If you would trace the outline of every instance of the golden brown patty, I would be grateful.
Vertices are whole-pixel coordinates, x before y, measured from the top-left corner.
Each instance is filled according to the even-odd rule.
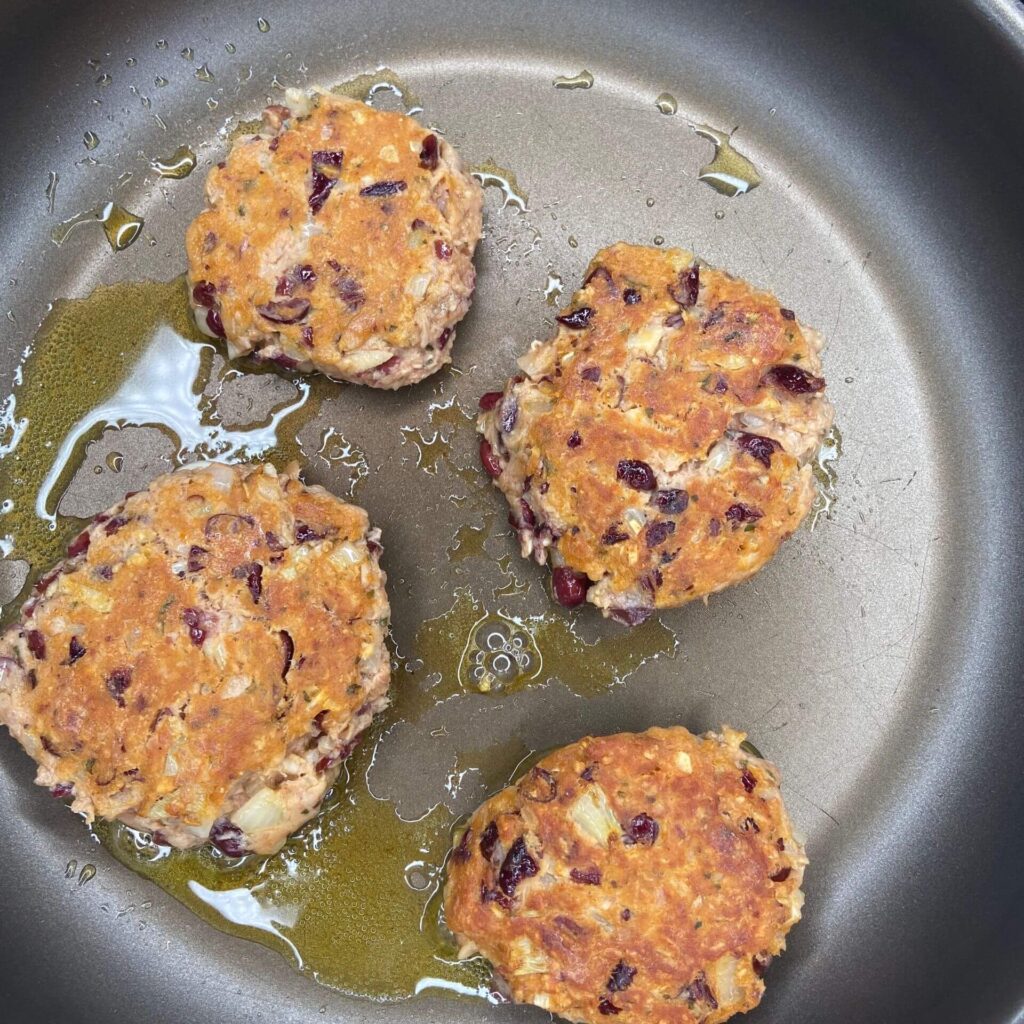
[[[73,799],[72,809],[156,832],[158,840],[186,848],[210,839],[226,853],[271,852],[315,812],[360,733],[386,701],[390,665],[384,641],[389,611],[379,559],[378,531],[370,529],[365,513],[315,486],[303,486],[294,466],[279,475],[272,465],[231,467],[213,463],[164,475],[96,520],[69,548],[69,558],[40,581],[21,618],[0,640],[0,719],[39,765],[36,782]]]
[[[793,835],[779,794],[777,769],[740,748],[745,736],[728,728],[699,737],[679,727],[584,739],[543,758],[515,784],[477,809],[450,856],[444,913],[464,956],[485,955],[515,1001],[533,1003],[572,1021],[598,1022],[608,1017],[665,1024],[715,1023],[757,1005],[764,990],[762,978],[771,958],[784,948],[786,932],[799,919],[804,895],[799,891],[807,857]]]
[[[232,356],[252,354],[303,370],[316,369],[332,377],[389,389],[416,382],[450,361],[455,325],[467,312],[476,278],[471,258],[481,232],[482,193],[449,144],[405,115],[383,111],[325,92],[288,94],[289,106],[268,107],[261,133],[238,139],[225,161],[210,171],[206,186],[208,206],[191,225],[186,236],[192,301],[199,327],[212,336],[226,337]]]
[[[745,579],[763,566],[808,513],[815,491],[810,462],[831,423],[832,409],[823,394],[818,333],[805,328],[769,294],[697,262],[689,252],[618,244],[597,253],[551,341],[536,342],[519,362],[524,374],[481,400],[482,461],[510,503],[524,556],[553,563],[555,596],[567,605],[587,600],[630,625],[644,620],[654,608],[676,606]]]

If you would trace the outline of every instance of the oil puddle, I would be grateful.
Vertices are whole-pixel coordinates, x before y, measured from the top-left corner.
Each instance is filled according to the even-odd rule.
[[[336,85],[331,88],[332,92],[366,103],[372,106],[384,108],[391,106],[386,101],[390,99],[397,100],[405,113],[412,115],[421,113],[423,109],[420,99],[400,76],[390,68],[383,66],[372,72],[359,75]]]
[[[564,75],[558,76],[552,81],[555,88],[570,90],[583,89],[590,89],[594,84],[594,75],[585,69],[574,75]]]
[[[484,162],[471,168],[470,174],[485,188],[496,188],[501,194],[503,199],[501,209],[511,207],[522,213],[526,213],[528,209],[528,195],[519,185],[514,172],[495,163],[491,158]]]
[[[329,466],[341,466],[349,470],[349,478],[347,491],[339,496],[351,499],[355,497],[362,483],[370,475],[370,467],[364,452],[354,444],[348,441],[335,426],[325,428],[321,436],[319,447],[313,456]]]
[[[63,245],[74,231],[86,224],[101,224],[105,236],[113,251],[118,252],[125,250],[139,237],[144,223],[143,219],[111,201],[73,216],[54,227],[51,232],[51,239],[58,246]]]
[[[673,115],[677,113],[678,109],[678,103],[675,97],[671,94],[667,92],[663,92],[655,99],[655,105],[658,111],[665,115]]]
[[[186,178],[190,175],[197,165],[197,156],[187,145],[181,145],[169,157],[151,159],[150,167],[161,177],[178,180]]]
[[[838,459],[842,456],[842,436],[838,427],[834,425],[825,436],[821,447],[813,463],[813,472],[818,485],[817,491],[809,517],[809,527],[813,530],[822,516],[829,519],[833,518],[835,506],[837,502],[838,474],[836,467]]]
[[[751,191],[761,183],[761,179],[753,163],[735,149],[731,143],[732,133],[721,131],[704,124],[690,126],[696,134],[712,142],[715,147],[715,154],[711,162],[700,168],[698,178],[720,193],[731,198]]]

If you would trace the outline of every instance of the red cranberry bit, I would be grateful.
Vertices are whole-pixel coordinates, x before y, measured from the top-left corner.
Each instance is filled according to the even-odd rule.
[[[117,533],[121,528],[127,524],[128,518],[121,516],[117,516],[108,520],[104,526],[104,532],[107,536],[111,536]]]
[[[596,280],[602,279],[611,291],[617,292],[612,276],[608,270],[602,266],[598,266],[588,275],[584,281],[584,287],[586,287]]]
[[[602,877],[600,869],[592,866],[591,868],[581,869],[574,868],[570,870],[570,878],[574,883],[589,885],[600,885]]]
[[[528,852],[524,838],[520,836],[514,842],[505,857],[498,874],[498,883],[501,890],[508,898],[513,897],[519,884],[525,879],[536,875],[538,871],[537,863]]]
[[[438,259],[442,261],[446,261],[450,260],[452,253],[452,248],[447,242],[438,238],[435,242],[435,253]]]
[[[90,534],[88,530],[84,530],[68,545],[67,552],[68,556],[74,558],[88,550],[90,543]]]
[[[631,488],[642,491],[653,491],[656,487],[656,479],[653,469],[644,461],[632,459],[625,459],[618,462],[616,472],[616,478]]]
[[[283,665],[281,673],[282,678],[285,678],[291,666],[294,653],[294,642],[289,632],[285,630],[280,630],[279,635],[282,644],[283,658]]]
[[[398,354],[390,358],[383,363],[373,368],[369,373],[375,376],[386,376],[400,364],[401,358]]]
[[[659,835],[659,824],[643,811],[640,814],[631,819],[624,831],[625,833],[623,841],[625,845],[640,845],[649,846],[653,845]]]
[[[747,793],[752,793],[757,783],[756,777],[747,769],[744,769],[741,774],[740,778],[744,789]]]
[[[248,567],[246,578],[247,587],[252,597],[254,604],[258,604],[262,593],[262,580],[263,568],[261,564],[257,563],[251,563]]]
[[[628,965],[621,959],[613,969],[606,987],[609,991],[614,992],[623,991],[631,985],[637,972],[637,969]]]
[[[307,325],[302,327],[301,332],[301,341],[310,349],[314,348],[313,335],[313,328]]]
[[[241,829],[226,818],[219,818],[212,826],[209,835],[210,841],[220,852],[229,857],[241,857],[246,855],[248,851],[244,843],[244,834]]]
[[[826,383],[824,379],[809,373],[800,367],[790,364],[781,364],[770,368],[763,376],[760,383],[778,386],[794,394],[818,393],[825,389]]]
[[[60,568],[55,568],[49,573],[45,575],[38,580],[33,588],[33,593],[38,594],[45,592],[53,581],[57,579],[61,572]]]
[[[432,133],[426,136],[423,141],[419,157],[419,163],[422,168],[433,171],[438,167],[439,151],[439,142],[437,136]]]
[[[494,452],[490,443],[486,438],[482,438],[480,444],[480,457],[483,467],[491,478],[496,479],[502,474],[502,466],[500,460]]]
[[[654,493],[651,499],[651,504],[661,512],[670,515],[680,514],[688,507],[689,499],[688,493],[680,489],[664,489]]]
[[[407,187],[406,182],[401,180],[382,180],[360,189],[359,195],[363,197],[387,197],[396,195],[401,192],[405,191]]]
[[[763,511],[743,503],[735,503],[726,510],[725,517],[735,528],[744,523],[753,523],[763,517]]]
[[[185,608],[182,613],[182,618],[184,623],[188,630],[189,637],[192,643],[198,647],[202,646],[206,637],[206,627],[205,616],[198,609],[192,608]]]
[[[580,605],[585,601],[587,592],[591,584],[590,580],[585,574],[579,573],[566,566],[560,566],[553,569],[552,576],[552,586],[554,597],[562,606],[570,608]]]
[[[365,302],[365,293],[358,279],[352,275],[349,269],[334,262],[333,269],[338,273],[333,282],[333,288],[338,297],[343,301],[350,312],[357,312]]]
[[[567,440],[567,445],[570,449],[574,449],[578,447],[582,444],[582,439],[578,431],[574,430]]]
[[[338,763],[347,759],[358,745],[362,736],[357,736],[342,745],[335,753],[321,758],[315,766],[315,770],[318,774],[322,774]],[[302,659],[299,660],[301,665]]]
[[[519,499],[520,521],[521,525],[533,529],[536,525],[536,518],[531,506],[524,498]]]
[[[558,785],[552,774],[545,769],[535,766],[519,785],[519,791],[524,798],[532,802],[545,803],[551,802],[558,793]]]
[[[793,321],[796,319],[794,311],[790,309],[781,306],[779,311],[782,318],[786,320]]]
[[[264,318],[273,323],[286,324],[296,323],[304,318],[309,312],[311,304],[308,299],[298,297],[294,298],[274,300],[256,307],[257,312]]]
[[[696,304],[699,292],[699,268],[695,263],[687,270],[681,272],[676,282],[670,285],[668,289],[670,295],[682,308],[689,308]]]
[[[61,782],[50,788],[50,793],[52,797],[59,799],[64,799],[72,796],[74,792],[74,784],[70,782]]]
[[[331,715],[329,709],[324,709],[317,713],[313,719],[313,726],[315,730],[315,738],[318,738],[326,732],[325,721]]]
[[[620,524],[616,522],[610,525],[604,532],[601,538],[601,543],[607,546],[611,546],[629,539],[629,535],[621,530]]]
[[[77,636],[72,636],[69,645],[68,665],[72,665],[86,653],[86,648]]]
[[[760,829],[756,821],[751,817],[747,817],[742,820],[739,827],[741,831],[759,833]]]
[[[556,915],[553,919],[554,923],[568,932],[577,938],[582,937],[585,933],[585,929],[570,917],[563,915]]]
[[[598,1004],[598,1010],[603,1015],[616,1015],[622,1012],[621,1008],[611,1002],[608,998],[602,997]]]
[[[772,959],[768,953],[764,952],[753,955],[752,959],[752,967],[755,974],[758,978],[763,978]]]
[[[295,539],[297,543],[302,543],[313,542],[325,539],[326,533],[317,531],[305,523],[297,523],[295,529]]]
[[[620,915],[621,920],[625,921],[629,921],[632,916],[632,911],[628,908],[624,908]]]
[[[771,881],[778,883],[785,881],[789,876],[791,872],[791,868],[789,866],[785,866],[769,876]]]
[[[717,518],[712,518],[709,522],[709,535],[712,537],[716,537],[720,534],[721,524]]]
[[[514,429],[516,425],[518,416],[518,401],[514,396],[510,395],[505,400],[502,405],[500,420],[499,424],[501,432],[506,434],[511,433]]]
[[[645,533],[646,544],[650,548],[656,547],[665,541],[675,530],[675,523],[669,520],[655,522],[647,526]]]
[[[41,744],[46,752],[56,757],[60,756],[60,751],[47,736],[43,735],[39,737]]]
[[[685,321],[684,315],[680,312],[675,312],[666,317],[663,322],[665,326],[673,329],[682,326]]]
[[[511,899],[497,890],[488,888],[486,883],[481,883],[481,901],[484,903],[495,902],[505,909],[511,909],[512,903]]]
[[[437,338],[436,344],[438,348],[442,350],[447,346],[452,334],[452,328],[448,327],[445,327]]]
[[[479,844],[480,853],[486,861],[490,861],[493,856],[499,837],[497,826],[495,821],[490,821],[482,832]]]
[[[628,288],[623,292],[623,297],[625,304],[630,305],[638,304],[641,300],[641,293],[636,289],[632,288]]]
[[[705,974],[701,970],[683,991],[689,1001],[704,1003],[712,1009],[718,1009],[718,1004],[713,992],[707,982]]]
[[[132,681],[132,668],[117,668],[106,676],[106,688],[108,692],[115,700],[120,708],[125,708],[124,694]]]
[[[94,571],[96,577],[109,581],[113,579],[113,570],[111,566],[107,565],[102,565],[97,567]]]
[[[709,313],[702,323],[702,331],[710,327],[722,322],[725,316],[725,303],[720,303]]]
[[[198,282],[193,288],[192,293],[193,302],[197,305],[206,308],[212,308],[216,301],[215,293],[216,289],[212,283],[207,281]]]
[[[312,186],[308,201],[311,210],[315,215],[322,208],[335,184],[340,177],[343,160],[343,151],[314,151],[311,159],[312,173]]]
[[[281,540],[273,531],[267,531],[265,535],[266,546],[272,551],[279,552],[285,550],[286,545]]]
[[[25,635],[27,647],[36,659],[40,660],[45,660],[46,656],[46,643],[44,635],[38,630],[30,630]]]
[[[467,827],[463,832],[459,842],[452,852],[452,860],[458,863],[463,863],[469,860],[471,853],[469,846],[472,834],[471,828]]]
[[[601,377],[601,371],[599,367],[595,366],[586,366],[581,371],[581,377],[586,380],[593,382],[598,382]]]
[[[782,445],[773,439],[759,435],[748,433],[740,433],[736,438],[737,446],[763,464],[766,468],[770,468],[771,462],[771,457],[774,452],[782,450]]]
[[[623,625],[634,626],[644,623],[653,613],[653,608],[640,605],[608,609],[610,617]]]
[[[209,553],[207,549],[197,545],[192,545],[189,550],[187,565],[188,572],[196,572],[200,571],[206,567],[206,557]]]
[[[567,314],[562,315],[555,317],[558,322],[571,329],[578,330],[586,328],[596,312],[590,307],[582,307]]]
[[[490,391],[481,396],[478,403],[479,407],[482,411],[490,411],[502,400],[503,392],[499,391]]]
[[[597,767],[597,764],[589,764],[580,774],[580,778],[591,783],[594,778],[594,773]]]
[[[219,338],[225,338],[226,334],[220,313],[217,309],[209,309],[206,316],[206,323],[211,334]]]

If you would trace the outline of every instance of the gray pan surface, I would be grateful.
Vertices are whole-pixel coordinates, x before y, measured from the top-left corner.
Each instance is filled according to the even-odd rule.
[[[514,715],[492,700],[494,718],[537,750],[593,733],[676,721],[700,730],[726,721],[744,729],[782,769],[788,806],[810,842],[806,912],[752,1019],[760,1022],[1001,1022],[1024,1019],[1024,877],[1019,862],[1024,804],[1019,758],[1024,650],[1021,622],[1023,457],[1024,13],[1016,3],[513,2],[153,3],[2,3],[2,272],[2,393],[50,298],[85,295],[100,282],[180,274],[184,226],[200,207],[204,171],[227,145],[218,132],[229,115],[254,116],[280,83],[335,83],[384,64],[396,70],[468,160],[512,168],[530,203],[522,214],[489,189],[477,300],[459,335],[455,365],[463,371],[390,396],[343,388],[321,414],[361,445],[373,470],[358,496],[384,531],[398,645],[408,651],[419,622],[451,605],[453,588],[511,549],[499,510],[487,558],[449,566],[446,551],[463,513],[447,499],[452,478],[424,471],[402,426],[428,427],[427,405],[453,396],[466,407],[509,373],[517,355],[553,315],[542,294],[550,267],[573,289],[591,253],[609,241],[666,239],[771,289],[828,337],[825,365],[844,441],[834,510],[797,536],[756,581],[667,617],[678,652],[646,663],[626,683],[591,701],[565,695],[557,683],[526,690]],[[32,765],[5,735],[0,748],[0,1021],[426,1021],[543,1020],[538,1012],[437,995],[389,1005],[357,1001],[316,984],[268,949],[218,932],[95,847],[81,824],[31,783]],[[695,178],[711,147],[687,129],[687,117],[729,129],[764,181],[752,194],[726,200]],[[146,218],[145,239],[114,257],[98,233],[81,230],[59,249],[48,238],[55,223],[111,195]],[[430,800],[430,743],[410,729],[381,751],[390,761],[382,787],[411,805]],[[139,466],[142,437],[125,432],[123,478],[84,485],[71,504],[86,515],[159,468]],[[200,153],[201,169],[185,181],[156,183],[146,164],[185,141]],[[551,79],[586,68],[596,77],[592,90],[554,90]],[[97,864],[97,877],[85,887],[63,876],[69,859]],[[522,565],[534,608],[545,607],[540,572]],[[472,437],[464,430],[451,440],[453,457],[471,463]],[[665,89],[678,98],[678,115],[659,115],[653,101]],[[61,175],[52,216],[44,194],[48,171]],[[333,467],[312,465],[309,477],[338,487]],[[88,129],[102,138],[92,155],[80,143]],[[145,900],[151,908],[120,917],[116,910]],[[207,62],[214,83],[192,74]]]

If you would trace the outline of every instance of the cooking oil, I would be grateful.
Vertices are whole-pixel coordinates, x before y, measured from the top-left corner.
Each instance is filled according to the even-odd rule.
[[[163,158],[155,158],[151,160],[150,165],[162,178],[183,179],[189,176],[197,165],[196,155],[188,145],[180,145],[170,156]]]
[[[842,453],[842,436],[838,427],[834,425],[826,435],[812,465],[814,475],[818,485],[817,490],[809,518],[810,527],[812,531],[821,517],[832,518],[837,501],[838,475],[836,464]]]
[[[363,74],[333,86],[330,91],[374,106],[374,100],[390,94],[400,100],[406,113],[422,112],[422,105],[418,97],[403,79],[393,69],[383,66],[372,72]]]
[[[655,99],[655,105],[659,112],[666,115],[673,115],[677,113],[678,109],[678,104],[676,98],[668,92],[663,92]]]
[[[553,84],[556,88],[563,89],[590,89],[593,85],[595,80],[593,75],[588,70],[584,69],[575,75],[566,75],[558,76],[553,80]]]
[[[697,177],[722,194],[731,198],[751,191],[761,183],[760,177],[753,163],[735,149],[731,143],[732,133],[721,131],[704,124],[690,126],[696,134],[712,142],[716,148],[713,160],[701,168]]]
[[[100,140],[98,135],[94,132],[88,129],[83,136],[83,143],[88,151],[94,150],[99,144]]]
[[[138,238],[144,223],[143,219],[111,201],[90,210],[80,213],[62,222],[51,230],[51,239],[56,244],[61,246],[75,230],[84,224],[97,223],[103,227],[104,234],[112,249],[116,252],[122,251],[127,248]]]
[[[503,197],[502,209],[511,206],[522,213],[526,213],[528,209],[528,197],[525,191],[521,189],[513,172],[496,164],[491,158],[483,163],[471,168],[471,174],[484,188],[493,187],[498,189]]]

